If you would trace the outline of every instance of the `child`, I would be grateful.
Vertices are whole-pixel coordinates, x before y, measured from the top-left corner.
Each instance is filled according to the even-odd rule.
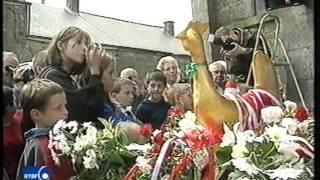
[[[22,116],[18,116],[14,102],[13,95],[13,89],[7,86],[3,86],[3,91],[3,138],[4,162],[3,166],[7,173],[10,179],[15,179],[17,167],[18,167],[19,159],[24,147],[24,142],[23,137],[21,132],[21,128]]]
[[[56,83],[46,79],[35,79],[24,86],[21,92],[21,104],[24,112],[27,112],[25,119],[27,121],[33,121],[36,127],[25,133],[26,144],[23,152],[21,156],[17,172],[17,179],[23,179],[23,168],[29,166],[47,166],[51,174],[50,179],[69,179],[73,174],[71,162],[62,161],[61,166],[55,165],[48,147],[49,137],[48,138],[49,131],[58,120],[67,118],[68,114],[66,107],[67,102],[65,94],[62,87]]]
[[[150,123],[153,127],[153,129],[160,129],[161,126],[166,119],[167,117],[167,113],[170,108],[170,104],[164,101],[163,94],[165,88],[167,83],[166,81],[166,77],[161,71],[157,70],[151,72],[147,78],[147,88],[149,95],[149,97],[145,99],[138,105],[136,113],[137,118],[143,122],[144,123]]]
[[[171,86],[167,93],[168,97],[168,102],[176,107],[173,108],[180,109],[185,112],[186,111],[192,111],[193,109],[193,103],[192,94],[192,90],[190,85],[186,83],[176,83]]]
[[[47,51],[47,62],[50,67],[44,68],[38,77],[49,79],[57,83],[63,87],[68,101],[67,108],[69,111],[69,120],[75,120],[81,123],[85,121],[95,121],[102,109],[104,92],[103,91],[103,86],[100,79],[101,74],[100,65],[101,60],[105,54],[105,52],[101,47],[91,46],[92,48],[88,49],[91,42],[90,37],[88,33],[76,27],[69,27],[59,32],[57,36],[51,41]],[[86,67],[88,67],[90,74],[88,84],[82,88],[78,87],[78,83],[72,77],[81,74]]]
[[[110,94],[110,96],[119,106],[121,113],[119,113],[119,117],[115,117],[113,118],[115,122],[115,123],[119,123],[119,121],[126,121],[137,122],[135,115],[131,112],[131,106],[133,102],[135,93],[136,91],[136,84],[132,81],[126,78],[120,78],[114,81],[112,90]]]

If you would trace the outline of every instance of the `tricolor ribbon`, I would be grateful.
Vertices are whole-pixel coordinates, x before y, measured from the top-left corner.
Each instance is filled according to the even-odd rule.
[[[199,66],[204,65],[208,65],[205,63],[201,64],[193,63],[189,63],[191,64],[187,64],[185,67],[185,74],[187,77],[191,77],[197,73],[198,69]]]

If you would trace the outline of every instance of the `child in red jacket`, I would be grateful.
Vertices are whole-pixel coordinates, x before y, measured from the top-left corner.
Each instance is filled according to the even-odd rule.
[[[21,156],[19,166],[17,172],[17,179],[23,179],[23,169],[30,166],[37,167],[46,166],[51,173],[49,179],[58,180],[70,179],[74,174],[74,172],[70,161],[62,161],[60,165],[55,164],[52,158],[51,153],[48,147],[49,139],[49,131],[58,120],[67,118],[68,112],[65,106],[67,102],[65,94],[62,87],[52,81],[45,79],[35,79],[24,86],[21,92],[21,104],[26,116],[24,120],[28,121],[32,120],[36,127],[30,130],[25,133],[26,144],[22,155]]]
[[[18,110],[17,111],[14,102],[13,93],[13,89],[7,86],[3,86],[3,95],[4,99],[3,103],[3,137],[4,143],[3,141],[4,153],[4,168],[8,175],[8,179],[15,179],[16,172],[19,161],[19,158],[23,150],[24,146],[24,142],[23,137],[21,131],[22,113]]]

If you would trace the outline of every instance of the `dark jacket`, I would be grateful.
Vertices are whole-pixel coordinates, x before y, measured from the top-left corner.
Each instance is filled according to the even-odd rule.
[[[59,68],[52,67],[48,67],[40,73],[40,77],[48,79],[53,81],[57,83],[63,87],[66,94],[67,100],[67,108],[69,112],[68,120],[75,120],[81,123],[87,121],[96,121],[97,117],[102,114],[102,109],[104,102],[104,89],[99,75],[91,75],[89,82],[86,87],[78,88],[77,84],[74,79],[71,78],[70,74],[63,70]]]
[[[53,160],[51,154],[50,150],[48,147],[49,139],[48,135],[49,133],[49,129],[38,129],[34,128],[25,133],[26,144],[23,152],[20,159],[19,165],[17,171],[17,176],[16,176],[18,180],[23,179],[23,168],[29,166],[39,167],[43,166],[47,166],[47,167],[51,173],[50,179],[57,180],[66,180],[75,174],[73,170],[71,162],[69,160],[61,161],[61,165],[56,165]]]
[[[166,119],[167,117],[167,113],[171,106],[170,104],[164,101],[164,99],[160,99],[162,100],[158,102],[153,102],[147,99],[144,99],[140,105],[138,105],[136,113],[137,118],[143,122],[144,123],[150,123],[153,127],[155,129],[160,129],[161,126]]]

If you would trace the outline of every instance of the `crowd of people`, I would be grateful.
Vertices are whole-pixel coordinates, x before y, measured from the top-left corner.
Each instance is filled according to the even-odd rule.
[[[13,52],[3,52],[3,82],[4,104],[3,112],[4,150],[4,164],[3,171],[6,179],[23,179],[22,172],[23,167],[30,166],[50,166],[55,175],[54,179],[67,179],[74,174],[70,162],[66,161],[59,166],[54,164],[48,148],[49,131],[58,120],[85,122],[96,122],[99,117],[112,121],[113,125],[118,127],[126,133],[130,142],[140,143],[146,138],[140,134],[140,128],[145,124],[151,124],[154,130],[160,128],[166,120],[168,110],[173,107],[186,111],[193,110],[192,91],[191,84],[181,81],[182,73],[177,60],[172,55],[161,58],[153,71],[149,72],[145,78],[140,77],[138,71],[130,67],[121,70],[120,77],[115,77],[115,59],[98,44],[92,43],[88,33],[76,27],[69,27],[60,31],[52,40],[47,49],[41,51],[35,54],[31,62],[21,63]],[[212,74],[213,84],[222,95],[225,88],[227,80],[228,61],[221,60],[209,64],[209,70]],[[228,59],[233,57],[232,52],[237,55],[249,53],[236,42],[235,50],[222,50]],[[226,36],[234,37],[233,31]]]

